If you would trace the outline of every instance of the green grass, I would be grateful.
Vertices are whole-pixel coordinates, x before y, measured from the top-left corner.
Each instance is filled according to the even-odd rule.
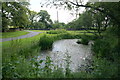
[[[40,36],[41,36],[46,33],[42,33],[40,34],[39,34],[35,36],[27,38],[24,38],[22,39],[9,41],[1,42],[2,43],[2,47],[9,47],[10,46],[12,42],[21,41],[21,46],[26,47],[29,43],[34,42],[38,42],[40,38]]]
[[[40,34],[33,37],[27,38],[16,40],[8,41],[4,42],[0,42],[3,44],[2,47],[2,59],[3,63],[2,65],[3,69],[1,70],[3,70],[2,74],[3,72],[3,77],[8,78],[17,78],[15,77],[19,78],[17,77],[21,78],[28,77],[26,78],[32,77],[34,77],[29,75],[31,74],[32,76],[32,73],[35,73],[30,71],[35,69],[31,66],[32,62],[33,61],[29,61],[30,58],[34,58],[36,56],[40,53],[40,48],[38,44],[38,43],[40,36],[44,34],[45,33],[42,33]]]
[[[69,71],[64,73],[62,68],[58,68],[52,72],[50,66],[55,66],[51,64],[51,61],[49,57],[45,58],[47,59],[45,60],[36,61],[36,57],[35,56],[39,55],[42,48],[43,46],[43,49],[49,49],[52,44],[55,40],[66,39],[71,39],[76,38],[80,39],[85,34],[78,33],[74,31],[75,32],[70,31],[68,33],[60,34],[50,34],[42,33],[37,35],[33,37],[16,40],[8,41],[4,42],[0,42],[3,44],[2,47],[2,53],[3,51],[2,58],[2,63],[3,78],[113,78],[118,77],[118,71],[117,66],[119,66],[117,62],[111,62],[103,58],[97,58],[97,56],[96,55],[94,59],[93,57],[93,64],[89,67],[93,69],[91,72],[85,72],[87,71],[81,72],[70,72],[68,68],[65,68]],[[45,62],[46,66],[42,68],[39,68],[43,62]],[[91,36],[90,34],[87,35]]]
[[[86,35],[79,33],[73,33],[65,32],[67,33],[54,34],[55,33],[51,34],[48,33],[41,37],[40,36],[39,45],[43,51],[44,50],[51,49],[52,47],[53,42],[57,41],[55,40],[68,39],[81,39],[82,37],[82,41],[81,44],[86,44],[86,46],[91,39],[92,39],[93,35],[84,36]]]
[[[56,30],[30,30],[28,31],[41,32],[47,32],[49,34],[54,34],[65,33],[63,32],[67,33],[66,32],[73,34],[77,34],[86,35],[93,35],[93,33],[87,33],[87,31],[85,30],[79,30],[73,31],[69,31],[62,29],[58,30],[60,29]],[[95,32],[93,30],[89,30],[91,32]],[[82,33],[81,34],[81,32],[82,32]],[[86,33],[83,33],[84,32]]]
[[[16,37],[28,34],[30,32],[22,31],[18,31],[14,32],[5,32],[1,33],[2,35],[0,38],[7,38]]]
[[[50,30],[30,30],[28,31],[39,32],[46,32]]]
[[[55,29],[57,30],[52,30],[46,32],[49,34],[59,34],[66,33],[68,32],[64,29]]]

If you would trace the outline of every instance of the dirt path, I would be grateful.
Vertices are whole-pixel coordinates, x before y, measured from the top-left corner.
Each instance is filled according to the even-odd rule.
[[[13,40],[25,38],[32,37],[39,34],[40,33],[44,33],[42,32],[38,32],[28,31],[26,31],[31,33],[28,33],[28,34],[17,37],[7,38],[0,39],[0,42],[8,41]]]

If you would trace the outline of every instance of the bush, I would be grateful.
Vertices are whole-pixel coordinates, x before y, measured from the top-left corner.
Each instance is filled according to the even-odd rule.
[[[86,38],[82,38],[81,41],[82,44],[87,45],[88,45],[89,40]]]
[[[63,29],[58,29],[54,30],[51,30],[46,33],[50,34],[56,34],[67,33],[67,31]]]
[[[58,37],[61,37],[61,39],[73,39],[75,37],[71,34],[69,33],[66,33],[58,35]]]
[[[51,37],[44,35],[41,37],[40,36],[39,45],[41,48],[41,50],[45,50],[53,48],[52,47],[52,45],[55,39],[54,37]]]
[[[69,33],[65,33],[63,34],[59,34],[55,36],[51,36],[43,35],[41,38],[40,36],[39,45],[41,48],[41,50],[45,50],[53,48],[52,47],[53,42],[57,40],[66,39],[72,39],[80,37],[81,36],[75,35],[73,35]]]
[[[100,39],[96,40],[92,48],[94,52],[95,52],[97,56],[102,57],[106,57],[110,55],[110,46],[108,42],[103,39]]]
[[[80,37],[82,38],[76,42],[79,44],[81,44],[88,45],[89,41],[93,39],[89,36],[84,35]]]
[[[112,62],[107,60],[104,58],[100,58],[94,57],[94,58],[93,62],[94,60],[93,66],[92,66],[94,70],[93,70],[91,74],[92,74],[94,78],[118,78],[119,77],[118,72],[118,64],[116,62]]]
[[[116,30],[115,32],[114,28],[110,27],[112,28],[108,28],[108,30],[103,33],[103,35],[104,33],[103,38],[95,40],[95,42],[92,48],[94,52],[95,52],[97,56],[103,57],[113,61],[114,60],[118,59],[120,57],[120,53],[119,55],[120,51],[119,47],[120,47],[118,42],[119,40],[118,36],[116,34]]]

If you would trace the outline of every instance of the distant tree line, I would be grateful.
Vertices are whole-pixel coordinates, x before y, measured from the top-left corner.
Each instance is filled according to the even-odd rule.
[[[99,3],[101,2],[93,3],[88,3],[84,5],[80,5],[79,3],[75,3],[71,1],[67,0],[69,1],[63,1],[65,6],[66,4],[68,9],[74,9],[75,6],[77,6],[77,8],[81,7],[85,7],[86,9],[83,13],[79,14],[79,18],[72,21],[67,24],[58,22],[59,21],[52,22],[52,21],[48,12],[44,10],[40,10],[40,12],[37,12],[29,10],[28,6],[30,5],[29,2],[3,2],[2,5],[2,30],[3,32],[8,30],[9,26],[13,26],[19,28],[19,27],[23,27],[27,29],[51,29],[62,28],[70,30],[70,29],[77,30],[94,30],[99,33],[100,36],[103,30],[104,32],[108,27],[115,26],[117,27],[115,28],[120,28],[117,26],[120,26],[120,13],[119,15],[120,9],[119,11],[120,7],[119,2],[113,3]],[[62,5],[64,4],[59,4]]]

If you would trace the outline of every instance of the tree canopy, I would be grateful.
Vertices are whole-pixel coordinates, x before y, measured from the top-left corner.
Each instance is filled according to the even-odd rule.
[[[50,16],[47,11],[43,10],[39,10],[41,11],[38,13],[38,22],[41,22],[45,24],[46,28],[49,28],[50,26],[51,23],[52,25],[52,19],[51,21]]]
[[[23,27],[28,25],[29,24],[28,15],[27,15],[29,12],[28,5],[30,4],[27,2],[2,2],[2,31],[5,31],[8,27],[8,26],[12,25],[10,26],[16,26]]]
[[[52,24],[52,19],[51,21],[50,16],[46,10],[40,10],[39,12],[31,11],[30,12],[29,19],[31,23],[29,26],[29,28],[36,29],[46,29],[50,28]]]

